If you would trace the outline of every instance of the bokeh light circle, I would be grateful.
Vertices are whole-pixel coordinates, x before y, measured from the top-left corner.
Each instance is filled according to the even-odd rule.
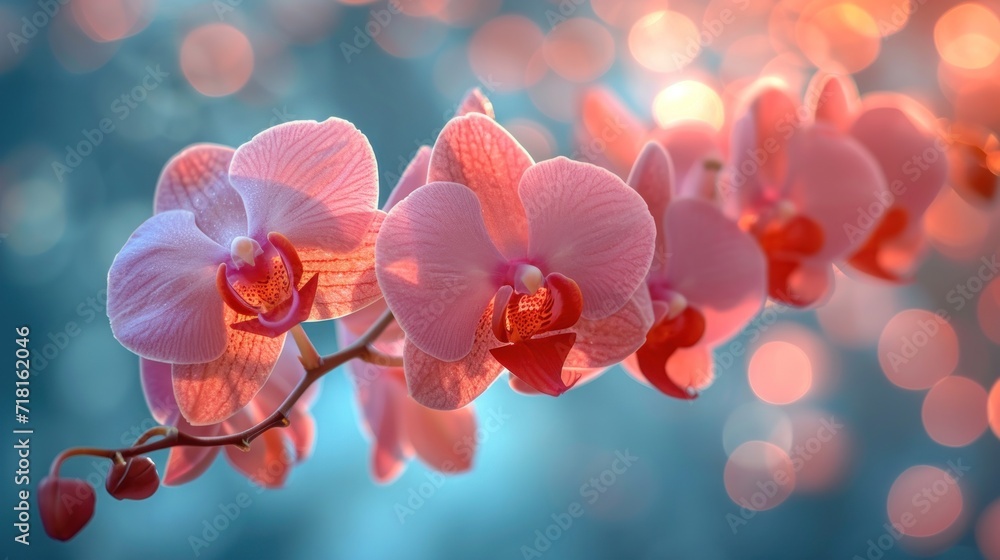
[[[690,18],[678,12],[667,10],[650,13],[639,19],[632,27],[628,36],[629,49],[633,56],[643,67],[658,72],[671,72],[679,70],[691,63],[700,53],[699,31]]]
[[[988,396],[987,405],[987,418],[991,429],[997,438],[1000,438],[1000,380],[996,380]]]
[[[750,385],[756,396],[767,403],[783,405],[797,401],[808,392],[812,384],[812,366],[808,356],[802,349],[795,345],[784,341],[773,341],[762,345],[754,353],[749,362],[748,375]]]
[[[1000,55],[1000,20],[994,12],[981,4],[969,2],[953,7],[939,18],[934,28],[934,40],[939,54],[944,61],[959,68],[970,70],[981,69],[991,65]]]
[[[659,126],[665,127],[677,121],[689,119],[700,120],[708,123],[717,130],[723,127],[725,120],[725,109],[721,98],[717,92],[706,84],[695,80],[685,80],[671,85],[660,91],[655,98],[653,104],[653,116]]]
[[[575,82],[589,82],[603,75],[613,64],[615,56],[615,43],[611,35],[603,25],[591,19],[579,17],[559,22],[546,36],[543,46],[543,54],[546,62],[558,75]]]
[[[193,29],[184,39],[180,51],[180,66],[186,78],[196,90],[205,95],[215,97],[228,95],[240,90],[249,80],[254,68],[254,54],[249,40],[241,31],[230,25],[221,23],[212,23]]]
[[[954,447],[966,446],[976,440],[987,429],[987,394],[984,388],[972,379],[958,376],[950,376],[941,380],[930,389],[925,397],[922,408],[922,420],[928,435],[939,444]]]
[[[887,510],[890,522],[900,533],[916,537],[929,537],[943,532],[955,523],[961,515],[964,504],[962,493],[955,476],[939,468],[926,465],[918,465],[909,468],[897,477],[890,490],[887,501]]]
[[[896,314],[885,327],[880,335],[878,347],[878,358],[883,371],[889,380],[898,386],[912,390],[927,389],[954,371],[958,364],[959,350],[957,335],[951,325],[941,317],[929,311],[918,309],[909,309]]]
[[[824,6],[816,10],[807,10],[802,13],[795,27],[796,42],[804,55],[815,65],[821,69],[832,72],[857,72],[867,67],[875,61],[880,53],[881,43],[880,33],[876,22],[869,13],[855,3],[847,2],[840,2],[835,4]]]
[[[761,511],[774,508],[787,499],[795,488],[795,473],[791,459],[785,451],[771,443],[760,441],[750,441],[739,446],[729,457],[724,469],[724,482],[727,493],[733,502],[749,510]]]
[[[996,500],[989,505],[981,514],[977,523],[975,533],[976,541],[983,556],[988,560],[1000,560],[1000,500]]]
[[[544,59],[541,53],[544,36],[540,28],[528,18],[517,15],[504,15],[488,21],[475,32],[469,43],[469,63],[476,76],[490,88],[502,92],[516,91],[535,83],[545,75]]]

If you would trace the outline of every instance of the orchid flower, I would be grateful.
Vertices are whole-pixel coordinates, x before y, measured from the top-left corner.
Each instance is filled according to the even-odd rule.
[[[157,186],[153,217],[140,225],[114,260],[109,274],[107,309],[114,335],[125,347],[144,358],[168,364],[180,413],[194,425],[218,424],[242,409],[265,383],[278,357],[286,332],[303,321],[336,318],[366,306],[381,296],[374,274],[374,241],[384,214],[376,209],[378,194],[375,157],[366,137],[348,122],[332,118],[323,122],[297,121],[270,128],[235,150],[222,146],[202,144],[187,148],[167,163]]]
[[[640,346],[653,318],[647,292],[639,290],[652,258],[655,227],[640,196],[613,174],[595,166],[559,158],[535,164],[525,150],[491,118],[475,113],[451,120],[442,131],[431,153],[427,184],[414,191],[389,211],[376,243],[376,273],[387,304],[405,333],[404,368],[410,393],[421,405],[448,410],[464,406],[485,390],[505,368],[538,391],[555,396],[567,391],[579,378],[568,369],[603,367],[618,362]]]
[[[733,336],[761,309],[766,298],[766,263],[758,245],[712,202],[698,198],[678,198],[674,188],[678,183],[670,155],[657,142],[649,142],[632,168],[628,182],[644,199],[652,216],[656,221],[656,248],[653,262],[646,280],[654,311],[654,325],[647,334],[645,344],[624,363],[626,370],[668,395],[679,398],[693,398],[697,391],[706,388],[713,380],[711,350],[714,345]]]
[[[208,437],[232,434],[248,429],[264,420],[279,407],[305,374],[295,344],[286,344],[280,353],[272,373],[261,389],[248,404],[224,421],[209,425],[193,425],[182,416],[169,379],[171,365],[142,358],[140,364],[142,384],[147,403],[154,419],[164,425],[174,426],[191,436]],[[231,445],[224,449],[225,457],[233,467],[256,484],[269,488],[281,488],[293,465],[305,460],[311,453],[315,438],[315,422],[308,411],[319,392],[319,384],[313,383],[288,413],[289,426],[283,430],[273,429],[262,433],[245,452]],[[180,485],[195,479],[205,472],[223,449],[219,447],[173,447],[170,452],[163,477],[164,485]]]
[[[916,267],[925,248],[921,219],[948,179],[948,163],[945,144],[931,113],[917,102],[901,94],[870,94],[860,99],[855,85],[849,77],[819,74],[814,78],[811,90],[820,92],[813,110],[816,122],[830,125],[854,138],[873,156],[885,178],[888,188],[876,205],[862,207],[862,216],[867,215],[867,221],[856,216],[855,221],[866,227],[855,227],[854,234],[865,238],[865,242],[848,257],[847,262],[854,269],[885,280],[902,281],[905,275]]]
[[[734,126],[729,165],[720,185],[728,209],[744,228],[756,238],[767,257],[769,294],[774,300],[800,307],[815,305],[829,294],[833,279],[833,264],[854,254],[864,242],[864,236],[854,235],[852,229],[862,211],[885,197],[887,184],[877,161],[864,145],[831,125],[805,122],[801,117],[799,105],[778,84],[762,81],[749,89],[746,106]]]

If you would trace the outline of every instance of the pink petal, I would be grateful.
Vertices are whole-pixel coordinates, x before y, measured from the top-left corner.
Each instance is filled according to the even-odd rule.
[[[362,241],[375,215],[378,199],[378,183],[375,157],[366,137],[350,123],[341,119],[331,118],[323,122],[297,121],[281,124],[263,131],[236,150],[230,170],[231,183],[246,203],[250,237],[263,240],[269,232],[281,232],[297,249],[318,248],[344,253],[355,249]]]
[[[789,157],[788,151],[789,143],[800,123],[796,103],[789,94],[768,80],[764,80],[749,89],[747,96],[747,106],[743,114],[734,125],[730,156],[732,175],[726,180],[741,208],[751,207],[766,199],[772,199],[778,196],[787,176]]]
[[[948,174],[948,165],[944,142],[922,127],[901,109],[886,106],[867,109],[859,115],[850,132],[874,157],[881,167],[891,191],[885,201],[892,201],[888,206],[897,206],[904,209],[915,227],[919,227],[919,219],[930,205],[946,182]]]
[[[727,338],[737,333],[762,307],[767,296],[767,264],[759,245],[711,203],[697,199],[676,200],[667,210],[666,225],[667,244],[670,255],[663,278],[669,288],[681,294],[702,313],[706,322],[706,330],[702,339],[703,344]]]
[[[587,368],[601,368],[616,364],[637,350],[645,342],[647,333],[653,325],[653,313],[648,288],[644,285],[639,287],[627,303],[618,311],[604,319],[596,320],[581,319],[571,330],[577,333],[577,339],[566,360],[565,367],[570,369]]]
[[[679,197],[713,197],[715,192],[703,192],[703,184],[699,179],[707,162],[722,163],[722,156],[718,131],[706,122],[697,120],[686,120],[672,124],[666,128],[658,128],[653,131],[652,136],[666,151],[670,156],[676,177],[675,194]]]
[[[256,485],[271,489],[282,487],[294,463],[294,458],[289,455],[285,448],[284,439],[277,429],[273,429],[265,432],[251,443],[249,451],[243,451],[231,446],[225,448],[226,457],[234,468],[240,472]]]
[[[292,409],[289,415],[290,426],[286,430],[286,435],[291,442],[295,453],[295,460],[301,462],[311,455],[315,445],[316,424],[312,415],[302,409],[298,405]]]
[[[816,122],[820,122],[832,125],[839,131],[844,132],[848,131],[860,107],[860,100],[856,85],[850,75],[837,75],[820,72],[815,75],[807,88],[806,104],[812,111]]]
[[[517,187],[523,173],[532,163],[531,157],[509,133],[489,117],[475,112],[465,116],[452,119],[441,132],[434,146],[429,169],[428,182],[452,182],[467,186],[481,200],[483,220],[493,242],[507,258],[523,258],[527,242],[527,228],[525,214],[517,194]]]
[[[376,210],[375,218],[371,223],[360,246],[347,253],[337,253],[318,248],[305,248],[297,251],[303,267],[303,278],[310,278],[314,275],[318,275],[318,287],[309,320],[314,321],[341,317],[365,307],[382,297],[375,274],[375,242],[386,214]]]
[[[638,119],[613,92],[605,88],[593,88],[585,92],[581,100],[581,124],[577,133],[580,155],[579,159],[606,167],[620,176],[625,177],[643,146],[647,135],[647,126]]]
[[[652,260],[656,231],[655,224],[643,199],[612,173],[596,166],[559,157],[533,166],[525,173],[519,191],[528,219],[530,231],[530,258],[541,265],[543,273],[558,272],[575,281],[583,295],[583,318],[600,319],[617,312],[633,295],[646,276]]]
[[[410,400],[403,408],[403,420],[407,435],[418,457],[434,469],[441,472],[450,473],[464,472],[470,469],[475,455],[477,422],[474,410],[471,406],[446,411],[431,409]]]
[[[878,164],[867,150],[858,142],[827,127],[808,127],[799,133],[791,150],[792,156],[787,195],[801,213],[817,222],[823,229],[825,236],[823,246],[814,258],[832,261],[843,257],[864,242],[865,236],[856,234],[851,228],[859,223],[859,213],[873,204],[880,204],[879,200],[886,195],[886,181]]]
[[[168,424],[175,418],[179,412],[173,390],[171,375],[171,364],[140,358],[140,375],[143,392],[149,409],[154,420],[162,424]]]
[[[477,397],[493,383],[503,368],[491,355],[490,350],[501,345],[493,333],[492,326],[493,305],[491,301],[480,319],[471,351],[460,360],[449,362],[440,360],[422,351],[407,338],[404,350],[404,369],[410,394],[418,403],[431,408],[442,410],[451,410],[463,407]]]
[[[503,266],[503,258],[493,244],[482,220],[480,201],[473,192],[461,185],[449,183],[428,184],[415,191],[392,210],[383,222],[376,246],[376,273],[386,301],[410,342],[436,358],[451,361],[464,357],[471,349],[480,317],[500,285],[495,273]]]
[[[220,447],[176,447],[171,450],[168,458],[163,477],[163,485],[168,486],[178,486],[191,481],[199,477],[207,471],[220,451]]]
[[[402,174],[394,189],[390,193],[384,207],[386,212],[392,209],[397,203],[405,198],[416,189],[426,184],[428,175],[431,156],[431,148],[428,146],[421,146]]]
[[[715,377],[711,348],[705,345],[699,345],[692,347],[676,349],[666,363],[667,374],[671,381],[680,388],[696,392],[706,389],[711,385]],[[641,383],[652,387],[643,374],[634,354],[622,362],[623,368],[634,378]]]
[[[479,88],[472,88],[466,95],[460,104],[455,116],[463,116],[470,113],[479,113],[485,115],[490,118],[495,118],[494,108],[491,102],[482,92]]]
[[[107,311],[113,333],[122,345],[142,357],[168,363],[194,363],[210,361],[218,357],[225,349],[226,339],[222,300],[216,288],[215,276],[218,264],[228,257],[228,251],[210,239],[197,227],[194,214],[180,209],[156,214],[139,226],[116,257],[109,272]]]
[[[572,382],[574,389],[592,381],[608,370],[608,368],[590,368],[584,369],[568,368],[564,368],[563,373],[563,382],[568,385]],[[509,386],[516,392],[526,395],[540,395],[541,393],[519,378],[514,375],[509,375],[508,380]]]
[[[195,214],[196,224],[205,234],[224,247],[228,247],[234,237],[247,235],[247,220],[243,200],[235,189],[230,185],[228,171],[235,151],[229,147],[210,144],[196,144],[185,149],[171,159],[164,168],[159,179],[154,197],[154,214],[172,210],[188,210]]]
[[[272,338],[228,328],[228,343],[222,356],[208,363],[181,365],[174,365],[172,372],[174,391],[182,415],[193,425],[203,425],[217,423],[225,420],[247,405],[265,383],[277,360],[284,341],[284,335]],[[231,323],[238,319],[237,313],[226,309],[227,322]]]
[[[645,146],[636,161],[629,175],[627,183],[638,192],[645,202],[653,219],[656,230],[656,248],[652,267],[658,268],[663,266],[667,257],[663,229],[663,221],[674,190],[674,174],[672,161],[670,156],[661,145],[655,142],[649,142]]]
[[[163,484],[167,486],[177,486],[191,481],[201,476],[211,465],[221,449],[217,447],[174,447],[170,451],[163,477]],[[222,423],[208,426],[192,426],[182,418],[177,418],[174,424],[177,428],[185,433],[200,437],[212,437],[223,434]]]

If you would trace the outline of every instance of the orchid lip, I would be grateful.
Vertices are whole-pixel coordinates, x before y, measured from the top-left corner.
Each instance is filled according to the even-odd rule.
[[[256,240],[243,236],[238,236],[232,240],[230,251],[232,261],[237,269],[247,265],[252,267],[255,266],[255,259],[264,253],[264,251]]]

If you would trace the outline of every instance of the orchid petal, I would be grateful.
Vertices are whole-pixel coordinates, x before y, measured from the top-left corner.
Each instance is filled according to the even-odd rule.
[[[510,134],[492,119],[482,114],[471,113],[465,116],[452,119],[443,129],[434,145],[427,182],[452,182],[467,186],[479,199],[482,204],[483,222],[494,244],[508,258],[522,258],[527,244],[527,229],[525,213],[516,192],[522,175],[532,164],[531,157]]]
[[[171,375],[171,364],[140,358],[140,375],[143,392],[148,407],[154,420],[162,424],[168,424],[177,417],[179,410],[174,396]]]
[[[213,424],[227,419],[248,404],[266,382],[279,356],[285,336],[271,338],[229,328],[228,333],[228,342],[223,355],[212,361],[198,364],[174,365],[172,372],[174,391],[181,414],[193,425]],[[227,308],[226,312],[228,323],[239,319],[236,313]]]
[[[493,244],[483,222],[480,201],[473,192],[461,185],[446,183],[432,183],[415,191],[392,210],[381,227],[376,246],[376,273],[386,301],[411,343],[438,359],[452,361],[467,355],[472,347],[480,317],[500,285],[495,276],[504,259]]]
[[[767,264],[758,244],[710,202],[697,199],[676,200],[666,211],[666,234],[670,257],[663,277],[670,288],[683,296],[705,316],[706,326],[703,343],[710,343],[733,336],[762,308],[767,296]]]
[[[492,329],[492,302],[490,302],[480,318],[471,350],[461,360],[449,362],[440,360],[420,350],[408,337],[404,347],[404,369],[410,394],[419,403],[430,408],[441,410],[451,410],[465,406],[489,387],[504,369],[489,352],[501,344],[494,335]]]
[[[653,267],[658,268],[663,267],[667,259],[663,225],[664,217],[674,191],[675,179],[672,160],[669,155],[659,143],[651,142],[646,144],[635,163],[626,182],[638,192],[645,202],[653,219],[656,230],[656,240]]]
[[[247,232],[247,219],[243,201],[238,192],[230,185],[228,172],[235,150],[229,147],[210,144],[196,144],[185,149],[172,158],[165,166],[160,176],[154,197],[154,214],[172,210],[187,210],[194,213],[197,226],[209,237],[224,247],[229,247],[230,242],[238,236],[245,236]]]
[[[397,203],[405,198],[416,189],[428,183],[428,175],[431,156],[431,148],[428,146],[421,146],[416,153],[403,172],[393,190],[391,191],[385,204],[385,211],[387,212],[393,208]]]
[[[320,248],[335,252],[349,252],[361,244],[372,221],[378,200],[378,184],[375,157],[366,137],[350,123],[341,119],[331,118],[323,122],[293,121],[267,129],[236,150],[230,170],[231,183],[246,203],[250,237],[262,240],[269,232],[279,232],[289,239],[297,249]]]
[[[576,341],[565,362],[565,368],[603,368],[617,363],[637,350],[645,342],[646,334],[653,324],[653,313],[648,288],[643,284],[636,291],[628,302],[618,311],[604,319],[596,320],[581,319],[571,330],[577,333]]]
[[[454,410],[443,411],[427,408],[411,400],[403,405],[403,422],[408,437],[418,457],[437,471],[447,473],[458,473],[467,471],[471,468],[477,444],[477,422],[475,412],[471,405]]]
[[[610,172],[590,164],[582,163],[560,157],[531,166],[522,179],[520,194],[528,219],[531,234],[530,259],[544,265],[543,272],[558,272],[576,282],[583,296],[583,317],[596,320],[612,315],[630,299],[647,274],[653,255],[656,231],[655,224],[642,197]]]
[[[370,225],[360,246],[347,253],[334,253],[318,248],[303,248],[297,252],[302,263],[304,278],[318,277],[318,285],[309,320],[314,321],[341,317],[365,307],[382,297],[375,274],[375,243],[385,216],[381,211],[376,211],[375,218]]]
[[[139,226],[116,257],[109,272],[107,312],[113,333],[122,345],[142,357],[168,363],[195,363],[213,360],[225,351],[226,329],[223,320],[223,302],[216,289],[216,266],[228,256],[225,250],[209,238],[197,227],[194,214],[181,210],[172,210],[155,215]]]
[[[230,446],[225,449],[226,457],[232,466],[255,484],[262,487],[272,489],[282,487],[294,463],[294,458],[286,451],[284,438],[278,430],[268,430],[255,439],[251,444],[249,451],[242,451]]]

